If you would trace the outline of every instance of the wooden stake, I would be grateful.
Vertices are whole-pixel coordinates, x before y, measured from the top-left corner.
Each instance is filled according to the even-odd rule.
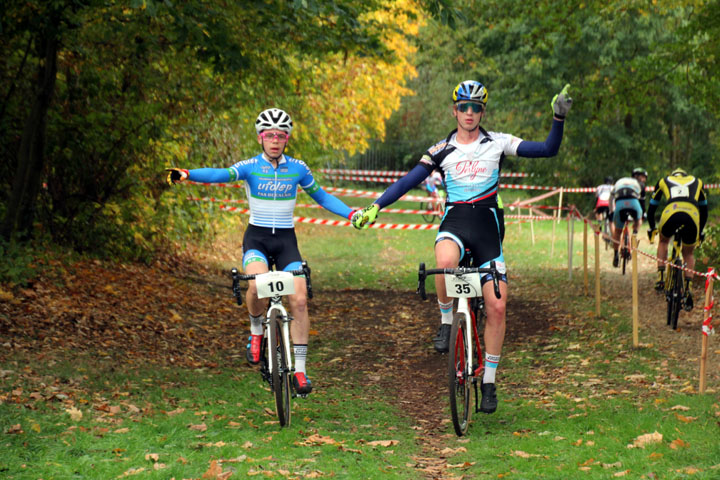
[[[589,292],[588,271],[588,223],[584,219],[583,246],[583,253],[584,275],[584,295],[588,296]]]
[[[708,346],[708,337],[710,333],[703,330],[700,363],[700,377],[699,392],[704,394],[706,386],[705,377]],[[705,294],[703,326],[708,322],[712,315],[711,308],[713,297],[713,291],[714,269],[709,268],[709,276],[706,285],[706,290]]]
[[[639,324],[638,291],[638,267],[637,248],[638,244],[637,235],[633,233],[631,238],[632,252],[632,314],[633,336],[633,346],[637,348],[639,345]]]
[[[596,308],[596,316],[600,317],[601,313],[600,282],[600,242],[599,235],[594,235],[595,239],[595,286]]]

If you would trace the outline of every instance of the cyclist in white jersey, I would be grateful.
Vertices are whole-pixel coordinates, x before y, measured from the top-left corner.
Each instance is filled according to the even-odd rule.
[[[281,109],[271,108],[260,113],[255,124],[258,142],[264,151],[255,157],[235,164],[228,168],[168,169],[168,183],[176,183],[187,179],[204,183],[221,183],[244,180],[250,211],[249,224],[243,237],[243,269],[246,274],[265,274],[273,265],[279,270],[291,271],[300,268],[301,260],[294,229],[293,214],[299,186],[321,206],[349,220],[354,212],[340,200],[324,191],[315,181],[306,163],[283,154],[293,127],[291,117]],[[309,328],[306,281],[301,277],[295,277],[295,294],[289,296],[290,308],[294,319],[291,326],[296,371],[293,380],[296,392],[307,395],[312,389],[312,384],[306,373],[306,363]],[[260,360],[260,347],[263,334],[263,320],[268,300],[258,298],[255,282],[251,280],[246,296],[251,329],[246,355],[248,362],[256,365]]]
[[[483,292],[487,314],[484,336],[485,350],[485,371],[481,387],[482,394],[481,411],[492,414],[497,408],[495,375],[504,339],[507,292],[507,278],[502,246],[504,231],[502,209],[498,207],[499,177],[503,159],[507,155],[526,157],[551,157],[557,154],[562,138],[565,117],[572,104],[567,85],[551,102],[554,116],[550,133],[544,142],[526,141],[509,134],[486,131],[479,125],[484,116],[488,96],[486,88],[478,81],[464,81],[453,90],[453,113],[458,127],[444,139],[430,148],[411,171],[388,188],[380,198],[355,216],[354,225],[365,228],[374,222],[380,209],[392,203],[421,182],[436,168],[442,169],[447,189],[447,207],[434,245],[437,268],[456,268],[468,248],[477,267],[487,267],[493,260],[502,276],[500,284],[501,298],[497,299],[487,277],[483,279]],[[448,352],[453,302],[446,294],[444,278],[436,276],[436,288],[441,315],[441,325],[434,341],[436,351]]]

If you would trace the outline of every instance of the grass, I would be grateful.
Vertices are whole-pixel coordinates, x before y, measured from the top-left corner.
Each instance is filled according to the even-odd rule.
[[[319,387],[310,399],[294,401],[292,427],[281,429],[274,418],[272,398],[254,369],[245,366],[242,358],[227,359],[221,368],[188,369],[145,363],[118,363],[110,358],[73,355],[6,353],[0,363],[0,477],[11,479],[122,478],[223,478],[216,468],[237,478],[274,476],[280,478],[418,478],[414,457],[425,454],[412,424],[390,402],[396,393],[367,388],[359,372],[336,372],[327,360],[343,345],[325,342],[322,349],[310,350]],[[582,224],[575,223],[572,279],[568,279],[566,223],[557,224],[553,246],[551,222],[535,223],[536,243],[531,242],[529,225],[508,225],[505,245],[512,297],[532,301],[547,319],[550,332],[528,336],[525,343],[504,352],[499,375],[501,406],[493,416],[476,415],[466,438],[456,438],[447,422],[435,454],[446,457],[448,478],[564,479],[569,478],[720,479],[720,444],[717,440],[720,405],[713,394],[694,394],[695,365],[670,357],[662,344],[632,348],[628,307],[629,281],[607,267],[610,253],[602,250],[603,305],[601,317],[595,317],[593,298],[584,295],[582,260]],[[312,267],[315,289],[323,291],[353,288],[415,290],[418,262],[433,264],[433,231],[383,231],[298,225],[299,248]],[[238,257],[236,233],[213,259],[224,268]],[[658,431],[663,440],[632,448],[627,447]],[[389,215],[381,221],[407,223],[415,216]],[[653,270],[652,261],[640,261],[646,278]],[[590,285],[592,291],[593,249],[590,243]],[[370,441],[393,440],[385,446]]]
[[[365,398],[358,402],[354,384],[347,378],[336,383],[324,385],[307,401],[297,399],[294,404],[292,428],[280,428],[276,419],[271,395],[254,370],[243,366],[236,369],[211,369],[149,368],[141,365],[129,371],[119,372],[110,361],[97,363],[90,358],[75,358],[73,364],[37,364],[19,359],[3,366],[15,368],[12,373],[5,372],[3,401],[0,405],[0,430],[6,433],[0,442],[3,452],[0,464],[2,478],[15,479],[116,478],[138,474],[143,478],[199,478],[208,471],[213,460],[225,459],[221,468],[239,478],[265,472],[298,478],[332,473],[350,478],[369,478],[381,472],[384,478],[407,478],[409,454],[415,452],[414,432],[392,406]],[[373,445],[374,440],[393,440],[391,446]]]

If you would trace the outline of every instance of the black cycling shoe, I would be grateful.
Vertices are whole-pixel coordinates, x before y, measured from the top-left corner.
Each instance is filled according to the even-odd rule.
[[[449,345],[451,329],[451,324],[441,324],[435,338],[433,338],[434,346],[435,350],[440,353],[447,353],[449,350]]]
[[[495,412],[497,408],[498,402],[496,394],[496,387],[494,383],[482,383],[481,388],[482,398],[480,408],[481,412],[490,414]]]
[[[663,292],[665,288],[665,285],[664,280],[659,280],[655,282],[655,287],[654,287],[657,292]]]
[[[619,255],[617,251],[615,251],[614,254],[612,263],[613,267],[619,267]]]
[[[693,300],[692,293],[688,290],[685,294],[683,301],[683,308],[688,312],[692,310],[694,306],[694,302]]]

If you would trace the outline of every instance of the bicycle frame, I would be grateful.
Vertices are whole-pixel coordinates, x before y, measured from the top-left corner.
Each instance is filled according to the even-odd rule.
[[[271,334],[272,321],[275,317],[275,311],[279,312],[282,324],[281,327],[281,334],[284,341],[285,356],[289,373],[293,374],[295,370],[294,368],[290,345],[290,322],[294,319],[288,313],[282,303],[282,297],[275,296],[270,298],[270,303],[263,323],[265,339],[269,341],[269,337]],[[274,355],[268,355],[269,362],[268,369],[268,373],[271,377],[276,367],[274,364],[277,360]],[[293,392],[293,398],[297,395]]]

